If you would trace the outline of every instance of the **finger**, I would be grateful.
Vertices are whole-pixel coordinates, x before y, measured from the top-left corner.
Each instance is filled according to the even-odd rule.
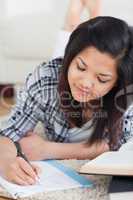
[[[16,175],[25,182],[29,185],[31,185],[35,184],[35,180],[32,178],[20,168],[18,168],[16,172]]]
[[[29,184],[18,176],[16,175],[14,175],[13,179],[10,181],[13,182],[16,184],[23,185],[25,186]]]
[[[37,176],[36,172],[34,170],[30,164],[22,158],[20,157],[18,157],[18,161],[21,168],[25,173],[35,180],[36,180]]]
[[[42,172],[42,170],[40,166],[33,164],[32,165],[32,166],[37,175],[41,174]]]
[[[17,156],[17,161],[17,162],[12,164],[11,167],[10,173],[9,174],[10,176],[8,177],[12,177],[17,176],[29,185],[30,184],[35,184],[35,180],[27,175],[22,169],[20,166],[20,163],[18,161],[19,160]]]

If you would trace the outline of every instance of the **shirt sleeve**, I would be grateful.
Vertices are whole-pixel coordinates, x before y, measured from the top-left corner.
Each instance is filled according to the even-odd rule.
[[[29,74],[27,78],[24,86],[17,96],[16,104],[14,108],[12,110],[6,123],[5,122],[2,128],[1,126],[0,135],[8,137],[14,141],[17,141],[25,135],[28,131],[33,130],[36,125],[38,121],[43,121],[43,116],[45,111],[45,107],[48,99],[47,98],[47,94],[43,99],[42,96],[41,77],[40,73],[42,69],[41,70],[41,65],[36,68],[32,74]]]
[[[123,119],[123,143],[127,143],[126,142],[133,138],[133,104],[131,105],[130,106],[125,113]]]

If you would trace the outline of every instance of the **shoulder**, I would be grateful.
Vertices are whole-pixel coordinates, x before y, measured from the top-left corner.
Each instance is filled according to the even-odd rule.
[[[127,129],[129,124],[131,125],[133,122],[133,104],[131,104],[128,108],[123,117],[125,127],[125,131],[130,131]]]
[[[50,88],[55,85],[58,84],[59,76],[59,72],[61,68],[63,60],[61,57],[52,60],[46,63],[47,62],[44,62],[37,66],[34,71],[27,76],[26,83],[25,85],[27,90],[33,96],[37,93],[39,92],[40,93],[46,89]]]
[[[62,65],[63,60],[60,56],[60,58],[57,58],[50,61],[46,63],[45,62],[40,65],[39,64],[38,70],[41,77],[41,78],[44,77],[58,78],[58,76],[60,69]]]
[[[131,139],[129,138],[133,137],[133,104],[131,104],[125,113],[123,117],[123,130],[125,137],[126,140]]]

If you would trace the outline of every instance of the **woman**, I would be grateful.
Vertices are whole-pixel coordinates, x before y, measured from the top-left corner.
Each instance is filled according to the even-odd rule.
[[[33,73],[28,76],[25,86],[19,96],[17,105],[11,115],[7,126],[0,131],[1,135],[7,137],[1,137],[0,142],[0,148],[3,153],[0,159],[0,166],[1,174],[8,180],[23,185],[35,183],[36,176],[34,171],[23,158],[17,157],[15,145],[12,141],[19,141],[24,152],[29,159],[34,160],[48,159],[52,158],[61,159],[71,158],[84,159],[91,159],[105,151],[118,149],[126,137],[126,132],[122,132],[121,125],[121,120],[123,113],[127,107],[126,96],[126,87],[132,83],[132,76],[133,72],[132,59],[133,54],[132,47],[132,30],[125,22],[119,19],[111,17],[97,17],[79,25],[72,34],[65,50],[64,59],[60,58],[55,59],[46,64],[44,63],[37,67]],[[34,134],[26,134],[33,130],[39,120],[44,124],[46,134],[49,141],[44,140]],[[123,94],[118,97],[118,93],[123,89]]]

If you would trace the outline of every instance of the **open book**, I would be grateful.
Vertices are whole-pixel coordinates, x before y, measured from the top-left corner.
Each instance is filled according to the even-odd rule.
[[[129,176],[133,176],[133,151],[128,150],[126,151],[114,151],[106,152],[100,155],[94,159],[83,165],[80,170],[80,173],[87,174],[97,174],[114,175]]]
[[[74,170],[73,169],[66,166],[55,160],[48,160],[44,161],[36,161],[32,163],[34,163],[40,167],[42,171],[39,177],[40,177],[39,183],[38,183],[34,185],[25,186],[21,186],[16,184],[11,183],[5,180],[4,178],[0,177],[0,184],[9,194],[10,192],[11,197],[15,199],[26,197],[37,194],[42,192],[46,192],[58,190],[64,190],[72,188],[85,187],[90,187],[92,186],[92,182],[91,182],[86,178],[85,177],[80,175]]]

